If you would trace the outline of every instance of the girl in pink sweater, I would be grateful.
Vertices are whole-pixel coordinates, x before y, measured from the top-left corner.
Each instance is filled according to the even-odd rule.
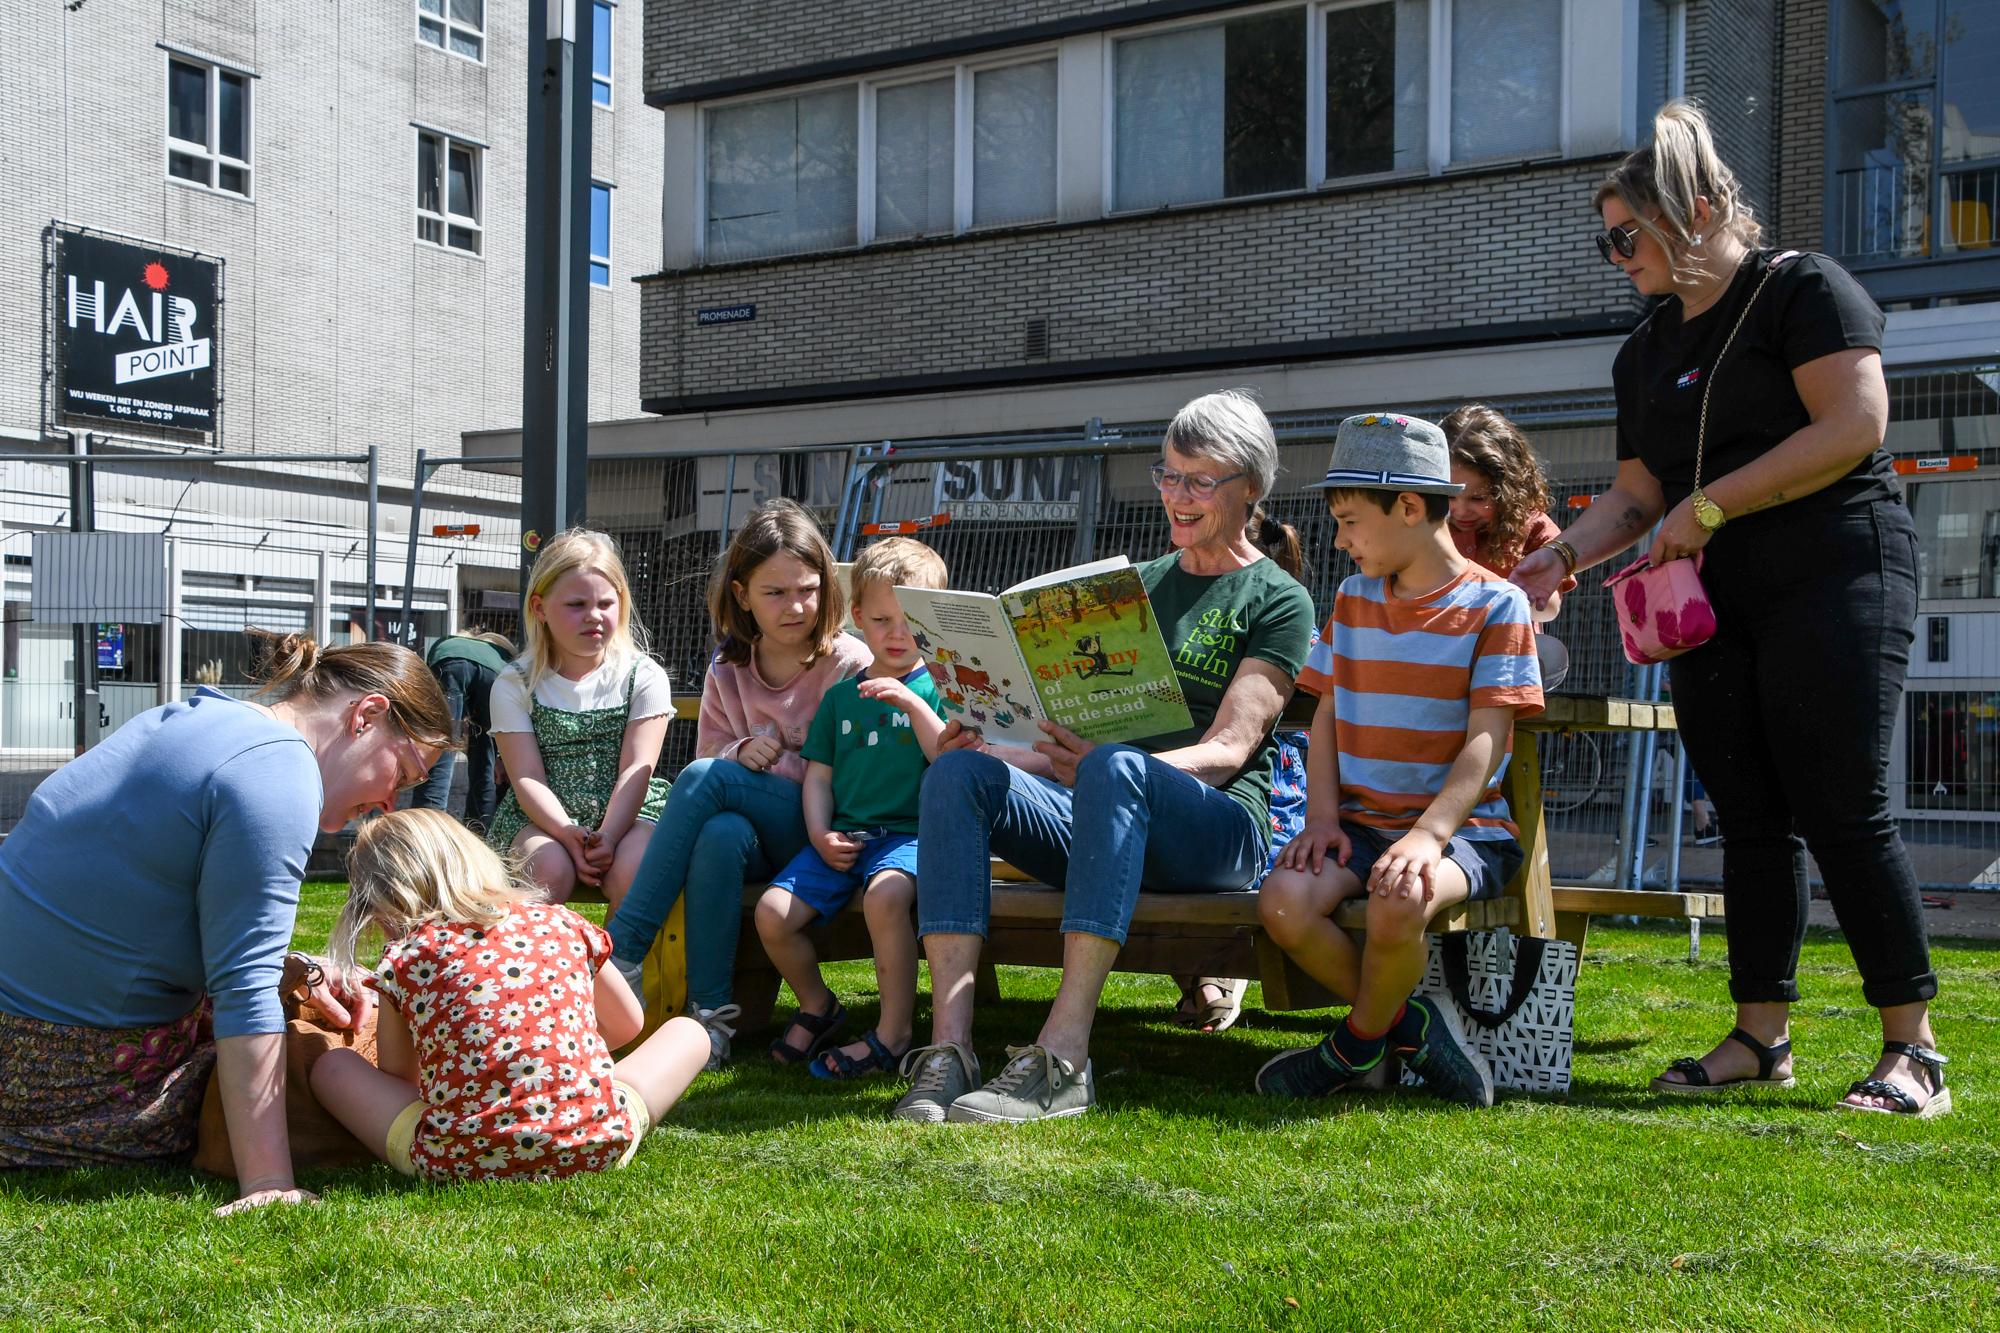
[[[696,758],[676,780],[631,887],[607,924],[615,965],[637,994],[642,963],[677,899],[686,890],[686,954],[690,1012],[709,1032],[712,1070],[727,1061],[739,1008],[732,1001],[732,978],[745,879],[768,879],[807,844],[800,785],[806,769],[799,752],[822,696],[832,684],[860,673],[872,659],[862,642],[841,632],[845,609],[832,554],[813,517],[793,501],[780,499],[755,508],[735,534],[711,588],[709,601],[719,647],[704,682]]]

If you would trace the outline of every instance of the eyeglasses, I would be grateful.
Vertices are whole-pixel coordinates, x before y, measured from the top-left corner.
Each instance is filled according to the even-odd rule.
[[[1620,227],[1614,227],[1592,237],[1600,253],[1607,263],[1616,265],[1620,258],[1629,259],[1635,254],[1636,237],[1643,228],[1636,220]]]
[[[407,790],[420,784],[428,777],[429,767],[423,761],[415,740],[406,733],[401,733],[401,753],[398,760],[397,791]],[[410,761],[410,770],[403,769],[402,755],[407,755]],[[415,777],[404,780],[407,771],[414,771]]]
[[[1180,486],[1197,499],[1205,499],[1213,495],[1220,486],[1249,475],[1246,470],[1220,477],[1209,477],[1186,473],[1169,468],[1162,462],[1156,461],[1150,466],[1149,471],[1156,488],[1164,493]]]

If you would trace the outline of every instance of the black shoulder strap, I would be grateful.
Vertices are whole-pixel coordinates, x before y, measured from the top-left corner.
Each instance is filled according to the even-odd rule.
[[[1509,997],[1500,1011],[1486,1011],[1475,1008],[1469,1000],[1469,970],[1467,958],[1469,932],[1450,932],[1439,937],[1445,983],[1460,1011],[1482,1027],[1491,1030],[1503,1026],[1516,1014],[1531,993],[1541,967],[1546,941],[1535,936],[1515,936],[1516,950]]]

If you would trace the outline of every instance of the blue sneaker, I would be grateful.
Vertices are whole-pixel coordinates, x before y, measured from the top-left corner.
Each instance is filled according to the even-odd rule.
[[[1255,1087],[1260,1094],[1298,1099],[1322,1097],[1355,1085],[1387,1063],[1387,1053],[1368,1071],[1358,1071],[1347,1065],[1334,1051],[1329,1037],[1313,1047],[1288,1051],[1265,1063],[1255,1076]]]
[[[1424,1080],[1424,1086],[1436,1096],[1470,1107],[1483,1108],[1493,1105],[1494,1089],[1490,1070],[1482,1057],[1470,1046],[1451,1007],[1419,993],[1410,997],[1404,1017],[1390,1033],[1390,1049]]]

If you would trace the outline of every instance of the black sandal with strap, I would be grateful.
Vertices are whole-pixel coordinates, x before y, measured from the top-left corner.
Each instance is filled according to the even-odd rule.
[[[1920,1119],[1931,1118],[1948,1113],[1952,1108],[1952,1094],[1946,1086],[1942,1068],[1949,1060],[1936,1050],[1901,1041],[1884,1041],[1884,1056],[1892,1054],[1906,1056],[1915,1062],[1923,1072],[1929,1085],[1927,1099],[1920,1107],[1909,1090],[1883,1079],[1871,1078],[1853,1082],[1845,1095],[1883,1098],[1894,1103],[1894,1107],[1865,1106],[1844,1100],[1836,1104],[1842,1109],[1852,1112],[1907,1116]]]
[[[1758,1059],[1758,1073],[1754,1076],[1713,1082],[1699,1058],[1685,1057],[1673,1061],[1668,1071],[1681,1073],[1686,1081],[1671,1080],[1663,1076],[1653,1079],[1650,1086],[1655,1091],[1685,1096],[1706,1096],[1741,1087],[1792,1088],[1797,1083],[1793,1076],[1774,1077],[1773,1072],[1778,1062],[1791,1052],[1789,1038],[1768,1047],[1740,1027],[1733,1029],[1724,1040],[1733,1040],[1747,1048]]]
[[[770,1058],[780,1065],[793,1065],[813,1062],[847,1019],[847,1012],[836,996],[834,1008],[827,1014],[812,1014],[800,1007],[785,1030],[769,1047]],[[804,1031],[810,1039],[807,1047],[803,1049],[790,1045],[785,1039],[794,1028]]]

